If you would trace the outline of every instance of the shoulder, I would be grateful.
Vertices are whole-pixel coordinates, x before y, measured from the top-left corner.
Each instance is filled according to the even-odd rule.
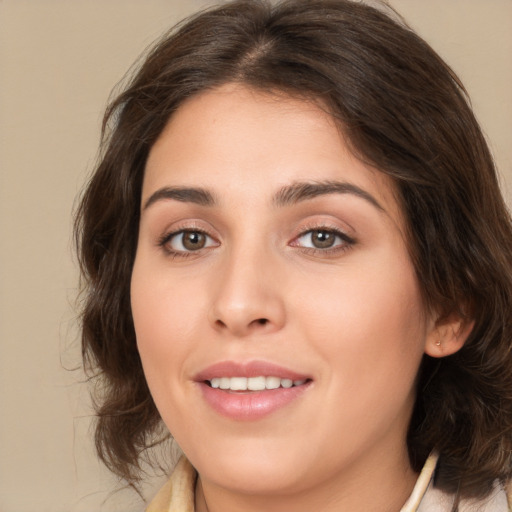
[[[504,488],[501,484],[496,483],[491,492],[486,498],[478,499],[462,499],[456,509],[459,512],[512,512],[512,482]],[[416,512],[453,512],[457,500],[455,494],[447,493],[430,485]]]

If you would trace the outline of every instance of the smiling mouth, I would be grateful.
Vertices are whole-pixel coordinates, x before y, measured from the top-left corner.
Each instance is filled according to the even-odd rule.
[[[254,377],[216,377],[205,381],[206,384],[212,388],[227,391],[247,392],[256,391],[273,390],[281,388],[290,388],[300,386],[308,382],[310,379],[293,380],[286,378],[282,378],[274,376],[258,376]]]
[[[230,361],[223,361],[210,366],[196,375],[194,380],[198,383],[203,398],[210,407],[219,414],[233,421],[257,421],[264,418],[293,403],[300,403],[302,397],[313,384],[313,379],[306,374],[300,373],[281,366],[264,361],[252,361],[245,363]]]

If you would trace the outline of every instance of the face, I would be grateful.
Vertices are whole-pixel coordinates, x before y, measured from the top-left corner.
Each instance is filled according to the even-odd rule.
[[[351,154],[331,117],[313,103],[251,91],[240,86],[227,85],[191,98],[177,111],[150,152],[143,185],[139,239],[131,286],[131,300],[138,346],[148,384],[164,422],[205,482],[243,491],[268,493],[299,490],[363,471],[367,477],[384,460],[407,460],[406,433],[415,395],[414,380],[432,327],[425,313],[418,284],[404,238],[404,222],[388,177],[362,164]]]

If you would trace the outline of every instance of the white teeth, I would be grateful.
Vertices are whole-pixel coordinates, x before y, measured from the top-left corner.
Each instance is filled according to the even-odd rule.
[[[229,389],[237,391],[240,390],[247,390],[247,378],[243,377],[232,377],[230,380],[231,384]]]
[[[263,390],[266,388],[266,378],[262,376],[260,377],[252,377],[247,379],[247,389],[252,391],[256,391]]]
[[[281,386],[284,388],[289,388],[293,386],[293,381],[290,379],[282,379],[281,382]]]
[[[266,377],[266,388],[269,389],[275,389],[279,388],[281,383],[281,379],[277,377]]]
[[[276,389],[280,387],[286,388],[290,388],[293,386],[299,386],[305,383],[306,379],[293,381],[290,379],[283,379],[273,376],[260,376],[251,378],[241,377],[218,377],[210,379],[210,384],[212,388],[219,388],[223,390],[240,391],[258,391],[267,389],[269,390]]]

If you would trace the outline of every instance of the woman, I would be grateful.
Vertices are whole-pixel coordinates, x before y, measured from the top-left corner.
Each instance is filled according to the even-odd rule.
[[[503,510],[508,510],[505,487],[511,475],[512,375],[511,339],[512,283],[512,227],[499,190],[491,156],[456,76],[425,42],[403,25],[376,9],[347,0],[293,0],[276,5],[241,0],[199,14],[160,41],[125,91],[112,103],[105,117],[105,144],[102,158],[83,198],[76,223],[86,293],[83,321],[83,351],[88,362],[100,371],[102,391],[96,434],[98,452],[110,469],[136,485],[139,456],[162,438],[162,421],[185,454],[168,483],[150,505],[148,511],[308,511]]]

